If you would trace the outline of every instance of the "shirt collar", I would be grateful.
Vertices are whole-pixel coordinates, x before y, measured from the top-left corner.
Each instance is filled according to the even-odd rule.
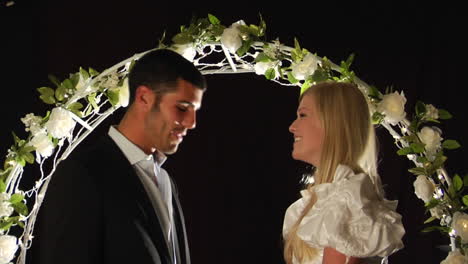
[[[110,126],[108,134],[114,141],[122,151],[132,166],[133,165],[144,160],[151,160],[161,167],[167,158],[165,154],[158,150],[153,154],[148,155],[136,145],[128,139],[113,126]]]

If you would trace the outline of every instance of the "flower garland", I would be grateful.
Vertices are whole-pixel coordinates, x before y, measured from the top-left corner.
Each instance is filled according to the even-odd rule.
[[[170,44],[164,44],[164,35],[157,48],[168,48],[176,51],[192,62],[204,74],[254,72],[282,85],[300,87],[302,93],[315,83],[328,80],[355,83],[368,98],[373,124],[385,127],[392,135],[398,148],[397,154],[405,156],[416,165],[408,170],[415,175],[414,187],[417,197],[423,200],[431,216],[425,223],[434,224],[424,231],[440,230],[450,235],[452,250],[443,263],[456,261],[461,258],[468,259],[468,215],[464,213],[468,205],[468,197],[465,190],[468,185],[468,175],[463,178],[456,174],[451,178],[443,168],[447,158],[444,151],[461,147],[457,141],[442,138],[442,131],[434,125],[452,117],[448,111],[420,102],[416,103],[415,112],[410,122],[405,111],[406,99],[403,92],[388,90],[384,93],[360,80],[350,68],[354,58],[353,54],[338,66],[325,57],[320,57],[301,47],[298,41],[294,39],[294,47],[285,46],[277,40],[268,42],[263,40],[267,26],[261,17],[259,25],[247,24],[241,20],[226,27],[214,16],[209,14],[207,18],[193,19],[189,26],[182,26],[180,33],[172,37]],[[42,87],[37,89],[43,102],[52,106],[52,110],[41,116],[30,113],[21,119],[29,136],[25,139],[21,139],[13,133],[14,143],[8,151],[4,165],[0,172],[0,264],[7,263],[13,260],[20,247],[21,251],[16,263],[24,263],[27,249],[31,246],[34,223],[50,179],[57,165],[69,155],[77,145],[117,108],[127,106],[129,102],[128,74],[134,62],[147,52],[143,52],[125,60],[100,73],[91,68],[82,69],[61,81],[50,75],[50,81],[56,88]],[[41,176],[30,190],[24,191],[20,189],[24,166],[36,162],[40,165]],[[18,238],[10,234],[10,229],[16,226],[24,229]],[[51,169],[45,171],[45,161],[51,162]],[[223,54],[223,59],[212,59],[214,54]]]

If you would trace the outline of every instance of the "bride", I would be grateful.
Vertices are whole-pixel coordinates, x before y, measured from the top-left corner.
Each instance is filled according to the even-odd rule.
[[[387,256],[402,248],[403,244],[401,240],[405,232],[401,220],[401,216],[395,211],[397,202],[384,199],[381,183],[377,173],[375,135],[366,99],[356,85],[350,83],[324,82],[313,86],[303,93],[297,112],[297,117],[288,130],[294,135],[293,158],[313,165],[316,169],[306,189],[301,191],[302,198],[292,204],[286,211],[283,228],[284,248],[284,257],[287,264],[303,264],[372,263],[376,261],[384,263]]]

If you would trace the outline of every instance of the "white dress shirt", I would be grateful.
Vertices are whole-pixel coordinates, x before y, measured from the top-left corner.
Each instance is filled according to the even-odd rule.
[[[112,125],[109,130],[108,134],[121,150],[132,166],[137,174],[150,198],[152,204],[155,210],[159,220],[165,232],[166,240],[174,258],[175,255],[175,249],[172,229],[174,228],[173,217],[172,194],[171,181],[166,171],[161,166],[166,159],[166,156],[162,153],[158,151],[154,154],[147,154],[123,135],[115,128]]]

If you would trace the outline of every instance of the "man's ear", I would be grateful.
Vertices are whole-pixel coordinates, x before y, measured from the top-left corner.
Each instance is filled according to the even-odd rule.
[[[152,108],[153,104],[156,99],[156,93],[153,92],[149,87],[144,85],[139,85],[141,86],[138,86],[135,92],[135,96],[134,103],[140,107],[144,109],[149,110]]]

